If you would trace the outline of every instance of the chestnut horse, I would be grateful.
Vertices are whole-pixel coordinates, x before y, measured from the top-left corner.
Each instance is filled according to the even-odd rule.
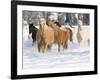
[[[41,18],[40,21],[40,27],[37,33],[36,37],[38,49],[39,53],[42,48],[42,52],[46,52],[50,46],[54,43],[54,30],[46,24],[46,20],[43,18]]]
[[[57,42],[58,46],[58,51],[60,51],[60,46],[64,47],[62,48],[64,49],[68,47],[68,40],[72,41],[72,32],[70,29],[66,29],[66,31],[64,31],[60,29],[60,25],[59,25],[56,23],[51,23],[52,26],[51,27],[53,28],[54,32],[54,40],[56,44]],[[69,32],[71,31],[71,33]]]
[[[65,31],[69,31],[70,35],[70,36],[69,40],[72,41],[73,41],[73,33],[71,29],[66,26],[62,26],[58,23],[60,22],[54,22],[54,24],[55,24],[59,27],[60,27],[61,30]],[[70,27],[73,28],[72,25],[69,24]]]

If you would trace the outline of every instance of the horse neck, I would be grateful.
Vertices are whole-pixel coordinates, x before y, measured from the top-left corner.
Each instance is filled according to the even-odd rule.
[[[45,26],[48,26],[46,25],[41,25],[40,23],[40,28],[42,36],[44,36]]]
[[[82,30],[82,26],[80,25],[78,25],[78,32]]]
[[[42,34],[43,30],[43,29],[41,24],[40,23],[40,28],[39,29]]]
[[[49,28],[47,24],[43,25],[44,30],[45,29],[48,29]]]

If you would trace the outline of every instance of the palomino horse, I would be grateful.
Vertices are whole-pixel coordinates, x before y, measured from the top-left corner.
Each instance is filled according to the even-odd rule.
[[[46,20],[43,18],[41,18],[40,21],[40,27],[37,33],[36,37],[38,48],[39,53],[42,48],[42,52],[46,52],[48,50],[49,46],[51,46],[54,42],[54,33],[53,29],[46,24]]]
[[[68,47],[68,40],[73,40],[71,39],[70,30],[68,29],[66,29],[66,31],[61,30],[60,27],[57,22],[56,23],[52,24],[54,23],[50,24],[53,25],[51,27],[53,28],[54,32],[54,40],[56,44],[57,42],[58,46],[58,51],[60,51],[60,46],[64,47],[62,48],[64,49]]]

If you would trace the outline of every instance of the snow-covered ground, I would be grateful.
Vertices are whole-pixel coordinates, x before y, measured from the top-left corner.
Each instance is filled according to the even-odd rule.
[[[58,52],[58,47],[55,43],[52,47],[50,52],[49,50],[47,53],[38,52],[36,42],[33,46],[32,43],[32,41],[28,40],[29,41],[23,42],[23,69],[28,69],[32,68],[36,69],[34,68],[38,69],[39,67],[39,69],[44,68],[53,68],[51,67],[55,68],[58,67],[56,68],[63,67],[61,68],[66,67],[75,66],[73,67],[78,66],[85,66],[89,65],[90,61],[90,52],[89,47],[82,47],[81,49],[77,43],[70,43],[68,49],[64,50],[63,52],[62,48],[60,52]]]

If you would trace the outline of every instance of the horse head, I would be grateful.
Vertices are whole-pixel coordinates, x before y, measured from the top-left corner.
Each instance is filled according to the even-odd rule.
[[[81,20],[78,20],[78,29],[79,31],[83,29],[82,28],[83,24]]]
[[[46,22],[44,18],[41,18],[39,22],[40,28],[40,30],[43,30],[44,28],[44,26]]]
[[[40,22],[41,27],[43,27],[46,23],[46,21],[43,17],[42,19],[41,17]]]
[[[55,22],[53,23],[59,27],[61,27],[60,23],[59,22]]]

